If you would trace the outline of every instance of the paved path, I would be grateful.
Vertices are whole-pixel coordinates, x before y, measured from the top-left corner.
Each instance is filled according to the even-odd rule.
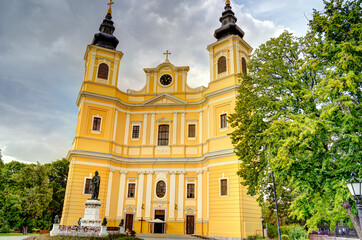
[[[144,240],[170,240],[175,239],[182,240],[197,239],[202,240],[199,238],[188,235],[167,234],[145,234],[139,233],[135,235],[137,237]]]
[[[0,236],[0,240],[22,240],[27,238],[33,235],[26,235],[24,236]]]

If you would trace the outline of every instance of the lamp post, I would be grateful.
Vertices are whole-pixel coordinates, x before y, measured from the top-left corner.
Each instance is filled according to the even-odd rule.
[[[346,181],[346,184],[349,190],[355,201],[358,212],[360,222],[361,230],[362,228],[362,190],[361,192],[362,186],[362,180],[356,177],[356,174],[353,172],[352,171],[351,178]]]
[[[263,225],[264,219],[265,218],[261,217],[262,227],[262,234],[263,238],[265,238],[264,233],[264,229]]]

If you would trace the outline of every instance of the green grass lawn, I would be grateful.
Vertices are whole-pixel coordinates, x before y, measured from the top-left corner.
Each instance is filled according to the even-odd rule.
[[[21,233],[0,233],[0,236],[23,236],[23,234]],[[31,235],[39,235],[36,233],[29,233],[26,235],[24,236]]]

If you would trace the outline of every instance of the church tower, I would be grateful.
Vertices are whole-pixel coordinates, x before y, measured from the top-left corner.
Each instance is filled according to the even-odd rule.
[[[206,47],[210,54],[210,84],[206,87],[190,88],[187,83],[190,66],[175,66],[170,59],[168,49],[164,54],[166,59],[156,66],[144,68],[145,86],[140,90],[128,90],[124,92],[117,88],[119,66],[123,53],[117,50],[118,40],[113,34],[115,29],[113,25],[111,7],[85,53],[85,75],[77,100],[79,110],[74,141],[72,147],[67,156],[70,166],[61,224],[66,225],[77,225],[78,219],[84,215],[84,203],[90,196],[90,181],[97,169],[101,178],[99,193],[99,199],[103,205],[100,209],[100,218],[107,217],[109,227],[117,227],[123,219],[125,228],[140,233],[192,234],[207,236],[217,239],[242,239],[250,235],[261,234],[261,210],[255,198],[247,195],[247,189],[239,184],[241,180],[237,174],[239,163],[228,135],[232,130],[227,121],[228,115],[234,111],[239,85],[239,72],[246,72],[246,64],[252,49],[243,39],[244,33],[236,24],[237,19],[228,0],[219,22],[223,25],[215,31],[216,42]]]
[[[229,0],[225,4],[224,11],[219,19],[222,25],[221,27],[215,30],[214,36],[217,40],[215,43],[211,44],[207,47],[210,57],[210,82],[217,81],[230,77],[234,80],[234,84],[236,83],[240,72],[245,73],[247,72],[246,64],[253,47],[243,40],[244,33],[236,23],[237,19],[233,11]]]

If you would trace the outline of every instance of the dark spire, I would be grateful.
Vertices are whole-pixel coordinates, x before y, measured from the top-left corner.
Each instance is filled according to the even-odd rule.
[[[234,15],[234,13],[231,9],[230,1],[228,0],[227,0],[225,4],[225,9],[221,16],[219,20],[222,24],[223,25],[219,28],[215,30],[214,37],[218,40],[230,35],[237,35],[243,38],[244,34],[244,32],[236,25],[237,19]]]
[[[100,26],[99,30],[100,32],[95,34],[92,43],[92,45],[96,45],[102,47],[112,49],[116,49],[117,45],[118,45],[119,41],[113,34],[115,27],[112,25],[114,24],[112,20],[111,9],[111,4],[107,4],[110,5],[107,14],[104,19],[103,22]]]

